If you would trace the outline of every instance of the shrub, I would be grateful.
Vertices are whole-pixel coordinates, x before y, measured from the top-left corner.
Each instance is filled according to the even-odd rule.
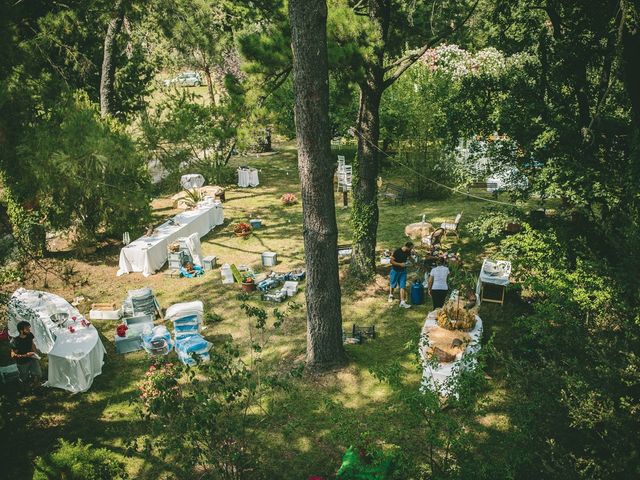
[[[496,241],[506,236],[508,232],[509,224],[522,224],[522,213],[515,209],[503,209],[491,207],[487,209],[473,221],[466,224],[466,230],[474,237],[482,242],[491,241]]]
[[[130,478],[126,472],[125,465],[114,453],[104,448],[95,448],[90,444],[86,444],[79,440],[73,444],[61,439],[58,448],[46,457],[38,457],[35,462],[35,471],[32,480],[50,480],[63,478],[70,480],[121,480]]]

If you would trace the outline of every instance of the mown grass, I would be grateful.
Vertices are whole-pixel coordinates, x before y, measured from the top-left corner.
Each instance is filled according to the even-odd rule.
[[[259,478],[305,478],[310,475],[331,475],[337,468],[345,448],[362,432],[370,432],[373,438],[401,445],[408,454],[420,457],[424,446],[419,438],[410,439],[414,428],[402,414],[395,413],[390,388],[377,380],[372,371],[398,364],[406,375],[406,388],[417,388],[420,379],[411,342],[416,342],[429,304],[404,310],[387,303],[385,269],[381,267],[379,275],[370,284],[359,284],[347,279],[343,284],[342,309],[345,329],[354,324],[375,325],[380,338],[359,346],[347,345],[348,366],[321,376],[291,377],[289,390],[278,391],[265,401],[265,411],[252,431],[261,445]],[[6,400],[2,407],[6,421],[0,453],[5,478],[30,478],[33,459],[52,450],[57,438],[78,439],[114,450],[125,458],[133,478],[177,478],[175,460],[126,450],[127,443],[145,438],[146,428],[133,403],[137,385],[150,361],[143,352],[116,355],[112,344],[116,322],[96,322],[107,350],[106,365],[88,393],[76,395],[49,388],[30,394],[18,393],[13,386],[3,387]],[[260,169],[260,186],[253,189],[230,188],[224,208],[226,223],[203,239],[203,253],[217,255],[219,263],[244,264],[261,271],[260,254],[265,251],[277,251],[280,272],[304,265],[301,204],[283,207],[279,197],[288,191],[300,195],[295,148],[283,144],[279,156],[233,158],[233,165],[248,164]],[[117,277],[118,246],[107,246],[85,260],[64,252],[47,261],[50,268],[56,268],[64,257],[89,283],[65,284],[53,275],[46,276],[46,288],[41,274],[24,281],[25,287],[49,290],[70,299],[81,294],[88,300],[81,308],[86,312],[91,301],[121,303],[128,289],[152,286],[163,308],[180,301],[203,299],[207,309],[224,317],[222,322],[208,326],[204,333],[213,340],[230,336],[247,352],[249,324],[239,307],[238,285],[222,285],[217,271],[196,279],[170,279],[161,274],[146,278],[139,274]],[[479,214],[484,204],[479,201],[453,197],[440,201],[409,200],[403,205],[380,201],[379,250],[396,247],[405,241],[404,226],[419,221],[423,213],[434,224],[453,218],[460,211],[464,211],[463,222]],[[291,316],[285,328],[273,337],[264,359],[281,372],[295,371],[305,352],[305,321],[303,308]],[[478,417],[478,439],[492,452],[491,444],[500,445],[502,433],[509,425],[500,408],[502,383],[496,368],[482,418]],[[482,307],[487,336],[495,335],[498,348],[513,335],[510,319],[521,313],[521,305],[509,297],[506,307]],[[460,240],[450,237],[446,241],[462,253],[466,265],[477,267],[485,249],[462,233]],[[265,226],[246,239],[234,237],[230,225],[260,216]],[[341,209],[342,195],[336,195],[340,242],[350,242],[349,208]],[[176,213],[168,198],[154,200],[155,214],[164,218]],[[9,363],[7,345],[1,344],[0,365]],[[304,304],[304,285],[295,300]],[[341,275],[344,280],[347,266],[343,264]]]

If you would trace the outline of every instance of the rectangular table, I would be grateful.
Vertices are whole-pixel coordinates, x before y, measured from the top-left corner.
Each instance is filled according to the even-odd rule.
[[[476,295],[480,303],[483,301],[493,303],[498,303],[502,305],[504,301],[504,287],[509,284],[511,269],[511,262],[507,261],[495,261],[488,259],[484,259],[483,263],[477,283],[476,290]],[[484,295],[485,291],[484,286],[485,284],[494,285],[500,289],[500,298],[492,298]],[[492,274],[487,271],[491,265],[495,265],[499,270],[497,274]]]
[[[211,204],[200,204],[196,209],[183,212],[156,228],[151,236],[143,236],[121,249],[117,276],[133,272],[141,272],[144,276],[148,276],[159,270],[167,261],[169,244],[181,237],[186,237],[196,232],[200,238],[204,236],[216,226],[222,224],[224,220],[223,208],[221,202],[215,202]]]

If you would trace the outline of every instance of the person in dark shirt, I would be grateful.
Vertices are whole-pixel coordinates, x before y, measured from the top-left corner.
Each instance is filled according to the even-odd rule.
[[[406,303],[406,279],[407,275],[406,268],[406,262],[413,248],[413,242],[408,242],[403,246],[395,250],[391,257],[390,287],[389,300],[390,304],[394,301],[394,297],[393,293],[395,288],[399,287],[400,291],[400,307],[405,308],[409,308],[412,306]]]
[[[27,321],[22,321],[17,324],[19,335],[12,339],[11,352],[11,357],[15,359],[19,372],[20,380],[24,383],[28,383],[29,379],[33,380],[33,384],[37,386],[42,378],[42,374],[34,342],[34,336],[30,330],[31,326]]]

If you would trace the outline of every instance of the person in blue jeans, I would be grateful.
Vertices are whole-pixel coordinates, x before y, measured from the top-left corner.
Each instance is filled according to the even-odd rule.
[[[400,291],[400,307],[404,308],[408,308],[412,307],[405,301],[407,293],[406,292],[406,277],[407,279],[406,264],[408,259],[414,246],[412,242],[406,242],[404,246],[395,250],[391,257],[390,288],[389,299],[389,303],[394,302],[394,289],[399,287]]]

